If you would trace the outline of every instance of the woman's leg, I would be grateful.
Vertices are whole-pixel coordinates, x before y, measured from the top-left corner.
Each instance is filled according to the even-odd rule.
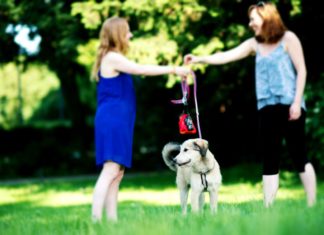
[[[316,176],[315,171],[311,163],[307,163],[305,166],[305,171],[301,173],[299,173],[302,184],[303,184],[307,199],[307,203],[309,207],[313,206],[315,204],[316,200]]]
[[[274,174],[276,175],[263,175],[263,185],[264,203],[265,207],[270,207],[273,203],[276,197],[277,192],[279,187],[279,174]]]
[[[117,221],[118,216],[117,215],[118,194],[119,190],[119,186],[124,174],[124,169],[121,165],[119,172],[117,176],[111,183],[108,189],[108,192],[106,196],[105,202],[107,217],[108,220]]]
[[[114,180],[118,177],[120,169],[120,165],[114,162],[108,161],[103,166],[103,168],[96,183],[93,194],[92,211],[92,217],[94,221],[101,221],[102,217],[102,212],[109,187]]]
[[[259,111],[259,134],[258,138],[259,144],[259,154],[263,159],[263,173],[262,180],[263,184],[264,206],[268,207],[272,205],[276,197],[277,192],[279,187],[279,166],[280,154],[282,138],[282,124],[280,120],[281,115],[281,110],[280,106],[267,106],[267,107]]]
[[[287,136],[286,138],[289,151],[298,171],[306,194],[308,206],[314,206],[316,199],[316,176],[315,171],[312,165],[309,161],[307,157],[306,145],[305,128],[306,113],[303,109],[301,117],[297,120],[289,122],[287,126]]]

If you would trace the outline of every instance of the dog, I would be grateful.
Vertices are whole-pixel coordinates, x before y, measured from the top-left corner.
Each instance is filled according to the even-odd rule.
[[[188,139],[180,145],[172,142],[165,145],[162,151],[162,156],[165,163],[171,170],[176,171],[176,183],[180,193],[180,201],[183,214],[187,214],[187,203],[189,190],[191,187],[191,210],[196,213],[202,210],[204,203],[204,192],[209,192],[210,204],[211,213],[216,213],[218,204],[218,191],[221,184],[222,178],[219,165],[214,156],[210,151],[208,147],[208,141],[201,139]]]

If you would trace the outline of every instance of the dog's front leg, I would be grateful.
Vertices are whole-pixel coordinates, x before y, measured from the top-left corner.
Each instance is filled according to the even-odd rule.
[[[184,188],[180,188],[180,201],[183,215],[186,215],[187,213],[187,208],[188,192],[190,190],[186,187],[182,187]]]
[[[217,213],[218,201],[218,194],[217,190],[212,190],[209,192],[210,200],[210,205],[211,213],[213,214]]]
[[[199,199],[199,210],[202,211],[204,206],[205,200],[205,196],[203,191],[201,194],[200,192]]]
[[[191,195],[191,205],[192,211],[196,213],[199,212],[199,197],[202,192],[201,192],[197,190],[192,190]]]

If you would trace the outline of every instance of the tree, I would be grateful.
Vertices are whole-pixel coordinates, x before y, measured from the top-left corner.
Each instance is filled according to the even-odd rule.
[[[18,25],[20,24],[34,26],[38,29],[35,33],[41,35],[42,39],[40,45],[41,49],[38,55],[32,56],[27,56],[26,63],[35,62],[47,65],[50,69],[56,73],[60,81],[62,90],[69,116],[76,130],[84,129],[85,123],[85,116],[83,104],[81,103],[77,81],[77,77],[87,77],[88,75],[84,67],[79,65],[76,59],[77,55],[77,45],[83,43],[87,37],[87,33],[83,28],[78,18],[70,15],[72,1],[45,1],[39,0],[33,1],[6,1],[2,15],[6,20],[1,22],[2,29],[9,24]],[[2,57],[2,61],[7,61],[14,60],[17,56],[17,46],[12,46],[6,57]],[[11,38],[5,43],[11,45],[14,35],[2,33],[1,38]],[[40,14],[46,17],[39,17]],[[86,78],[83,82],[87,82]],[[31,14],[26,14],[27,11]]]

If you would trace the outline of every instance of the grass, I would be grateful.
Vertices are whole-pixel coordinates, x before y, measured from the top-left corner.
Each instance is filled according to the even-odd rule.
[[[186,217],[181,215],[179,203],[178,192],[174,183],[176,175],[172,172],[145,173],[139,174],[126,174],[122,184],[119,200],[119,223],[110,223],[92,224],[90,217],[92,191],[96,178],[91,177],[32,180],[14,183],[2,182],[0,186],[0,234],[10,235],[65,234],[111,234],[115,235],[124,234],[144,235],[149,234],[159,235],[206,234],[224,234],[228,235],[253,234],[277,235],[286,234],[320,234],[324,228],[323,220],[324,210],[324,186],[323,182],[318,182],[318,201],[315,207],[307,209],[304,193],[296,174],[285,172],[281,173],[280,187],[275,205],[271,208],[265,209],[262,203],[262,186],[257,172],[248,166],[229,169],[224,169],[222,173],[224,181],[219,194],[219,209],[217,215],[210,215],[207,204],[203,213],[197,215],[189,213]]]

